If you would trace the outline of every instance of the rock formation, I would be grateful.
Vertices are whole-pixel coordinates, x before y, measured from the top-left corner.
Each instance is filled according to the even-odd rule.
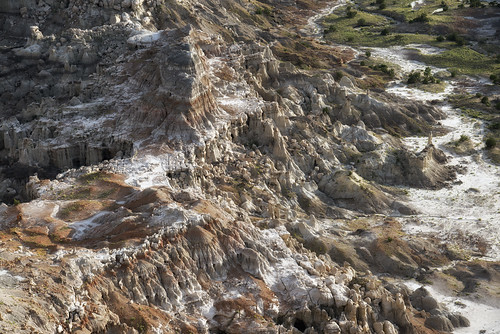
[[[340,256],[340,240],[324,237],[319,233],[328,219],[348,219],[363,214],[414,214],[402,192],[391,185],[441,187],[454,176],[442,151],[430,145],[418,155],[407,150],[395,135],[429,131],[443,115],[429,104],[395,101],[384,93],[373,97],[359,91],[350,79],[335,80],[329,71],[305,70],[276,58],[283,46],[293,40],[280,23],[305,20],[318,3],[270,0],[261,8],[248,1],[72,0],[0,1],[0,164],[0,200],[10,204],[0,206],[0,312],[0,331],[22,333],[159,333],[258,332],[317,333],[425,333],[415,318],[424,300],[413,301],[405,287],[386,284],[367,270],[391,265],[402,273],[416,273],[413,257],[370,254],[384,245],[374,240],[370,250],[356,245],[356,251],[373,259],[357,267],[360,256]],[[423,316],[428,327],[443,331],[467,324],[466,320],[436,307]]]

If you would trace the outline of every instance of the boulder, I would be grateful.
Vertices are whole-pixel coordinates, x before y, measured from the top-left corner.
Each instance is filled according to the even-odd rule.
[[[446,332],[451,332],[455,329],[452,323],[446,316],[440,315],[433,315],[431,316],[425,320],[425,326],[426,326],[433,329]]]

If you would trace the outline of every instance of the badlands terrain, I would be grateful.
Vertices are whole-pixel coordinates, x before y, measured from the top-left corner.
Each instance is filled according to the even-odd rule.
[[[500,137],[498,39],[500,9],[493,3],[378,2],[374,3],[310,0],[0,0],[0,333],[379,333],[500,333],[500,148],[496,140]]]

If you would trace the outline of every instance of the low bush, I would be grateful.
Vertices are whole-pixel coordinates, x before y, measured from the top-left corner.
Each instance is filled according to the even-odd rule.
[[[458,143],[462,143],[467,141],[470,140],[470,137],[466,135],[464,135],[462,134],[458,141]]]
[[[427,14],[428,13],[421,13],[420,15],[413,19],[408,22],[411,23],[426,23],[430,21],[430,19]]]
[[[414,84],[420,82],[421,78],[421,72],[419,71],[414,71],[416,72],[411,72],[408,78],[407,83],[408,84]]]
[[[325,29],[325,34],[332,33],[337,31],[337,28],[332,24],[333,25],[329,25],[327,29]]]
[[[483,6],[481,4],[481,1],[479,0],[470,0],[470,7],[472,8],[479,7]]]
[[[349,9],[348,9],[346,13],[346,16],[349,18],[353,18],[357,15],[357,11]]]
[[[337,81],[340,81],[344,75],[343,72],[339,71],[336,71],[334,75],[334,79]]]
[[[496,145],[496,139],[491,137],[490,137],[485,140],[485,145],[486,149],[491,149],[495,147]]]
[[[408,78],[407,83],[410,84],[422,83],[423,84],[429,84],[440,83],[441,81],[437,78],[432,75],[430,66],[429,68],[428,66],[424,71],[422,76],[421,71],[415,71],[411,72]]]
[[[497,123],[493,123],[488,126],[488,129],[493,130],[500,130],[500,123],[496,122]]]

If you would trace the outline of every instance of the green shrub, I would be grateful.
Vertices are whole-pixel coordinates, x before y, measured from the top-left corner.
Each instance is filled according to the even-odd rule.
[[[272,12],[271,9],[270,9],[266,7],[257,7],[255,11],[255,14],[259,15],[263,15],[262,14],[267,16],[271,16]]]
[[[485,104],[486,105],[490,105],[490,104],[489,100],[487,96],[485,96],[481,99],[481,103]]]
[[[390,75],[388,76],[394,77],[395,75],[395,70],[391,68],[388,67],[387,64],[380,64],[376,65],[371,65],[370,68],[374,70],[378,70],[384,73]]]
[[[493,130],[500,130],[500,123],[496,122],[497,123],[490,124],[488,127],[488,129]]]
[[[486,149],[491,149],[495,147],[496,145],[496,139],[492,137],[490,137],[486,139],[485,142]]]
[[[332,33],[337,31],[337,28],[332,24],[333,25],[329,25],[327,29],[325,30],[325,34]]]
[[[458,143],[462,143],[467,141],[470,140],[470,137],[466,135],[462,134],[458,141]]]
[[[452,33],[447,35],[446,38],[449,41],[456,41],[458,37],[458,34],[455,32]]]
[[[455,42],[458,46],[464,46],[466,43],[465,38],[464,38],[461,36],[457,37],[457,38]]]
[[[430,19],[427,14],[428,13],[421,13],[420,15],[413,19],[408,22],[411,23],[426,23],[430,21]]]
[[[385,28],[381,31],[381,35],[385,36],[389,34],[389,32],[390,32],[388,28]]]
[[[470,0],[470,7],[474,8],[477,7],[481,7],[481,1],[479,0]]]
[[[431,69],[432,68],[428,67],[424,70],[423,75],[421,71],[415,71],[411,72],[408,78],[407,83],[408,84],[414,84],[418,83],[427,84],[440,83],[441,81],[432,75]]]
[[[440,35],[435,39],[439,42],[442,42],[446,39],[441,35]]]
[[[357,15],[357,11],[349,9],[346,13],[346,16],[349,18],[353,18]]]
[[[407,83],[407,84],[411,84],[418,83],[421,81],[421,72],[419,71],[414,71],[416,72],[411,72],[408,78]]]
[[[369,58],[371,57],[371,52],[370,51],[366,51],[365,54],[366,57]]]
[[[366,25],[366,20],[364,18],[360,18],[359,20],[358,18],[357,24],[358,26],[362,26]]]

